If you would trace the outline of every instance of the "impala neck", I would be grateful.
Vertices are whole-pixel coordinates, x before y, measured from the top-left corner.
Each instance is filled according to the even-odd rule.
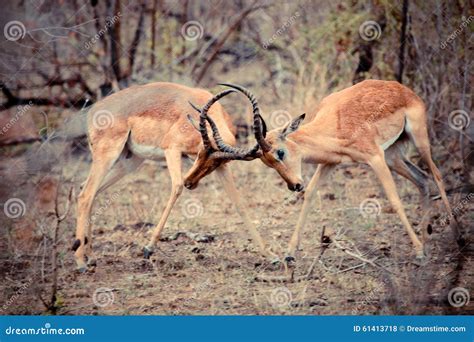
[[[288,138],[297,144],[300,149],[304,161],[312,163],[336,164],[341,162],[344,148],[343,145],[343,140],[339,139],[323,134],[323,131],[308,125],[303,125],[295,132],[289,135]]]

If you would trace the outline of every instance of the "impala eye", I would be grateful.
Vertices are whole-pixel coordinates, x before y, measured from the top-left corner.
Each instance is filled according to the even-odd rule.
[[[279,149],[275,152],[277,153],[277,158],[282,161],[283,160],[285,155],[285,151],[283,149]]]

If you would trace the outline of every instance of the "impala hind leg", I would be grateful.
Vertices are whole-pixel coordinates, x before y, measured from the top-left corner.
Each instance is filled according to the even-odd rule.
[[[427,174],[417,166],[407,159],[405,157],[401,151],[394,145],[385,151],[385,160],[390,169],[412,182],[417,188],[419,192],[419,200],[422,213],[422,218],[419,226],[422,233],[422,241],[423,245],[427,241],[427,237],[429,228],[430,211],[429,186],[429,180]]]
[[[423,245],[419,240],[409,222],[401,201],[397,192],[396,185],[394,181],[389,168],[387,165],[382,150],[381,153],[374,156],[368,161],[368,163],[374,171],[380,181],[391,204],[399,216],[415,248],[417,258],[424,258],[424,249]]]
[[[103,180],[97,193],[98,194],[104,191],[124,177],[126,175],[134,171],[143,163],[143,159],[140,158],[134,155],[133,155],[128,158],[124,156],[120,157],[120,158],[112,168],[106,176],[104,180]]]
[[[138,166],[142,164],[143,159],[135,156],[131,156],[130,158],[125,158],[123,153],[122,155],[107,174],[102,181],[100,186],[95,195],[96,196],[104,191],[111,186],[117,182],[127,174],[135,170]],[[90,254],[92,249],[92,221],[87,225],[85,237],[88,237],[88,242],[85,246],[85,254],[87,257],[87,262],[89,265],[94,263],[94,260],[90,258]]]
[[[453,236],[457,243],[462,246],[464,242],[462,235],[459,230],[458,222],[456,217],[454,216],[446,194],[445,188],[442,180],[442,176],[439,170],[436,166],[431,158],[429,147],[420,151],[424,160],[428,165],[436,184],[438,188],[443,202],[448,212],[449,217],[451,221],[450,224],[452,230]]]
[[[408,122],[410,126],[409,135],[419,152],[422,158],[428,166],[440,193],[443,202],[448,212],[451,227],[454,239],[457,241],[458,245],[463,245],[464,241],[458,227],[458,223],[456,218],[453,214],[452,209],[448,200],[443,182],[441,173],[434,163],[432,159],[428,135],[426,125],[421,124],[416,120],[411,119]]]
[[[287,255],[285,258],[285,262],[290,262],[295,260],[295,255],[298,248],[303,228],[310,210],[310,209],[314,203],[316,191],[317,186],[322,182],[329,172],[333,167],[332,165],[323,164],[319,164],[307,187],[305,191],[303,204],[302,209],[299,216],[296,228],[293,233],[288,247]]]
[[[88,177],[82,190],[78,197],[77,210],[76,239],[72,248],[75,252],[75,258],[78,269],[82,272],[86,270],[86,256],[90,253],[92,241],[91,230],[91,224],[90,215],[93,203],[100,186],[107,174],[121,154],[126,138],[122,144],[111,143],[106,147],[96,147],[93,153],[93,160]]]
[[[238,191],[235,185],[233,177],[230,169],[228,165],[224,164],[216,169],[216,174],[222,183],[225,191],[236,208],[238,213],[242,219],[247,229],[248,229],[253,240],[257,245],[261,254],[265,257],[269,257],[274,261],[278,258],[266,245],[264,241],[255,226],[251,221],[248,215],[247,211],[242,205]]]
[[[163,228],[176,201],[182,192],[183,188],[183,183],[181,165],[181,151],[177,150],[165,150],[165,156],[171,180],[171,192],[164,211],[162,214],[159,222],[154,229],[148,245],[144,247],[143,252],[144,252],[144,256],[147,260],[152,255],[157,241]]]

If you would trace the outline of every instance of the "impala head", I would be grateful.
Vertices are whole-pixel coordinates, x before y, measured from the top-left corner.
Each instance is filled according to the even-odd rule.
[[[305,113],[292,120],[283,129],[277,129],[267,132],[265,121],[261,115],[255,96],[248,90],[240,86],[231,84],[223,84],[242,92],[250,101],[253,108],[253,128],[257,144],[260,149],[258,156],[264,164],[276,170],[285,181],[289,190],[298,192],[304,190],[303,181],[301,175],[301,166],[302,156],[297,144],[292,141],[287,139],[288,135],[296,131],[305,118]]]
[[[185,177],[184,185],[187,189],[191,190],[196,188],[200,180],[212,172],[226,161],[219,159],[213,157],[212,152],[207,149],[200,149],[197,155],[197,157],[193,165]]]
[[[266,126],[262,118],[259,119],[262,121],[262,135],[264,139],[260,145],[262,150],[260,158],[264,164],[276,170],[279,174],[286,182],[289,190],[296,191],[302,191],[304,187],[301,175],[301,171],[302,155],[298,146],[296,143],[287,138],[288,135],[296,131],[304,120],[305,114],[303,114],[289,122],[284,128],[275,129],[266,133]]]
[[[305,114],[303,114],[289,122],[284,128],[273,130],[267,133],[266,125],[260,113],[257,101],[253,95],[246,89],[237,85],[229,84],[222,84],[242,92],[251,102],[253,109],[253,126],[255,137],[257,141],[256,145],[250,149],[246,150],[230,146],[224,143],[214,122],[207,116],[207,112],[214,102],[233,91],[229,90],[220,93],[208,102],[201,110],[193,106],[200,114],[200,121],[199,130],[203,139],[204,145],[208,147],[199,153],[197,158],[192,168],[186,177],[185,185],[188,189],[192,189],[196,187],[199,180],[211,172],[223,163],[232,160],[251,160],[260,158],[264,164],[276,170],[286,182],[289,189],[293,191],[302,191],[304,187],[301,175],[301,154],[297,145],[286,137],[298,129],[304,118]],[[211,127],[214,139],[217,146],[217,150],[212,147],[210,143],[206,128],[206,120]]]
[[[212,97],[205,106],[201,110],[191,103],[191,106],[200,113],[200,118],[199,125],[195,125],[190,115],[187,116],[189,120],[200,133],[202,138],[203,146],[198,152],[197,157],[193,165],[185,177],[184,186],[189,189],[196,188],[200,180],[220,166],[232,160],[252,160],[258,157],[258,145],[251,149],[243,149],[230,146],[224,143],[213,120],[207,114],[212,105],[221,98],[236,91],[232,90],[226,90]],[[207,122],[211,127],[216,147],[212,145],[208,135],[207,126]]]

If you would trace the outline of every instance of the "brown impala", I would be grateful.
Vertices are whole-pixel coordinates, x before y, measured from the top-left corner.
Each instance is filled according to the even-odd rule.
[[[276,170],[287,183],[289,188],[295,190],[302,190],[301,169],[302,161],[318,164],[317,170],[310,180],[304,195],[304,201],[297,225],[288,247],[287,261],[293,260],[298,247],[301,234],[309,209],[312,204],[316,187],[335,165],[348,162],[364,163],[370,165],[380,181],[389,200],[399,216],[414,246],[417,257],[424,257],[424,247],[416,235],[406,215],[398,194],[390,169],[411,181],[419,189],[421,205],[424,213],[429,209],[428,175],[403,155],[407,139],[414,144],[431,171],[449,215],[454,221],[451,226],[458,241],[462,241],[446,195],[440,172],[432,160],[427,128],[425,106],[422,100],[410,89],[395,81],[367,80],[358,84],[332,94],[323,99],[315,110],[314,119],[302,125],[305,114],[293,119],[283,128],[266,132],[266,126],[260,114],[256,99],[247,89],[236,85],[223,84],[243,92],[252,103],[254,118],[254,132],[261,151],[252,155],[256,158],[260,158],[264,164]],[[218,128],[210,122],[218,148],[222,151],[232,151],[232,147],[227,145],[220,136]],[[201,177],[197,170],[193,170],[185,180],[185,184],[195,184]],[[423,243],[425,240],[428,227],[428,215],[424,215],[421,225]],[[203,109],[201,116],[208,113]]]
[[[209,110],[211,106],[221,98],[235,90],[227,90],[215,96],[204,90],[171,83],[153,83],[148,85],[134,86],[120,91],[96,103],[88,112],[88,131],[92,160],[89,175],[78,198],[76,237],[73,247],[78,268],[82,271],[86,271],[86,258],[91,250],[92,237],[90,215],[94,199],[98,193],[104,190],[135,169],[146,159],[160,159],[165,156],[171,180],[171,193],[163,213],[152,234],[150,242],[144,249],[145,257],[149,257],[172,208],[183,189],[183,183],[181,159],[183,155],[197,157],[191,172],[201,178],[215,170],[231,200],[235,205],[253,239],[257,243],[261,253],[268,256],[273,256],[264,243],[241,203],[230,171],[226,163],[233,159],[252,159],[259,146],[247,152],[231,146],[235,144],[234,127],[229,116],[218,102]],[[201,135],[189,124],[187,116],[191,108],[188,101],[201,105],[216,129],[218,128],[222,135],[221,142],[228,146],[227,151],[220,151],[210,141],[207,135],[204,116],[200,120]],[[186,187],[194,187],[188,183]]]

